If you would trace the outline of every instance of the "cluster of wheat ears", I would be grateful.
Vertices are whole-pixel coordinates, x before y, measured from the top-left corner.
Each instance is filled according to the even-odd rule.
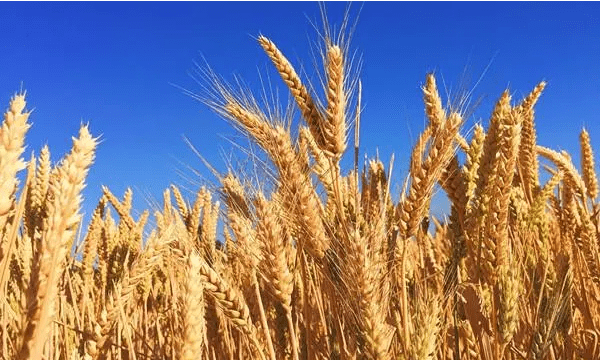
[[[98,142],[83,125],[70,153],[53,166],[47,146],[28,161],[23,158],[25,135],[29,127],[24,94],[13,96],[0,129],[0,359],[402,359],[598,359],[600,355],[600,259],[598,186],[589,134],[581,131],[581,171],[577,170],[568,154],[537,145],[533,109],[546,84],[542,82],[518,103],[505,91],[494,107],[487,130],[477,124],[468,139],[461,135],[464,114],[443,104],[433,75],[427,75],[423,89],[427,125],[413,147],[407,179],[398,200],[390,194],[391,169],[375,158],[358,167],[358,136],[354,136],[355,167],[344,171],[339,164],[348,147],[351,124],[358,135],[360,117],[360,84],[350,80],[346,45],[324,38],[324,97],[315,95],[272,41],[262,35],[257,39],[286,84],[302,119],[297,131],[290,131],[288,113],[266,110],[248,93],[239,94],[215,80],[209,105],[249,136],[268,158],[272,176],[257,185],[233,170],[220,176],[217,191],[201,188],[189,203],[175,185],[164,192],[164,207],[154,213],[155,225],[149,234],[144,231],[149,212],[132,218],[132,191],[120,199],[105,188],[86,231],[80,231],[81,191]],[[440,186],[451,200],[451,212],[444,221],[433,218],[429,228],[431,195]],[[26,169],[26,176],[19,186],[19,172]]]

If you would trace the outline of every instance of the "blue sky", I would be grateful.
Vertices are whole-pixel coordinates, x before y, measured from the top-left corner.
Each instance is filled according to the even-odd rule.
[[[31,118],[34,124],[27,136],[28,150],[38,153],[44,143],[49,145],[55,162],[70,149],[70,137],[77,134],[80,122],[89,122],[92,133],[103,137],[95,163],[89,174],[83,209],[89,213],[101,195],[100,185],[106,185],[120,197],[128,185],[133,188],[138,210],[148,208],[143,194],[158,198],[170,183],[188,185],[179,170],[191,176],[184,163],[209,176],[206,169],[181,138],[185,134],[199,151],[220,170],[225,169],[222,153],[230,154],[237,133],[202,104],[184,94],[177,86],[198,92],[202,88],[190,77],[195,63],[205,61],[228,80],[234,74],[241,76],[252,88],[259,89],[260,74],[269,74],[277,87],[284,88],[255,39],[260,33],[270,37],[296,66],[312,67],[311,48],[316,32],[310,21],[320,24],[319,4],[310,2],[281,3],[1,3],[0,14],[0,102],[6,109],[10,96],[22,87],[28,91],[29,108],[36,108]],[[353,19],[363,5],[351,46],[362,56],[363,102],[365,106],[361,129],[362,154],[374,155],[377,150],[384,162],[395,152],[395,180],[398,187],[406,174],[410,148],[424,125],[421,87],[427,72],[435,71],[440,85],[456,89],[463,79],[469,79],[472,86],[487,68],[473,95],[484,99],[467,123],[465,131],[476,121],[486,122],[494,101],[507,86],[517,101],[543,79],[549,84],[537,107],[538,140],[541,144],[569,151],[578,160],[578,135],[582,125],[588,128],[594,145],[600,144],[600,128],[596,125],[600,112],[600,6],[596,3],[353,3]],[[326,3],[330,23],[339,25],[347,3]]]

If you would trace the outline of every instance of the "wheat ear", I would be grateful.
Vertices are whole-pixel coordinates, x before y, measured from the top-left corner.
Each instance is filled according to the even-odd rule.
[[[79,209],[81,198],[81,193],[88,170],[93,161],[97,141],[90,134],[87,126],[82,126],[78,138],[74,138],[72,151],[65,159],[58,169],[57,182],[51,184],[53,199],[48,205],[48,224],[42,239],[40,264],[32,275],[32,282],[28,295],[29,311],[28,315],[29,321],[23,335],[24,340],[18,355],[18,359],[42,359],[42,353],[55,312],[55,304],[58,291],[58,284],[59,278],[64,268],[64,262],[69,249],[69,243],[73,238],[77,226],[80,220]]]
[[[257,353],[262,360],[266,360],[257,337],[257,331],[250,317],[250,312],[246,303],[242,297],[223,279],[211,268],[205,262],[201,262],[199,275],[201,276],[205,289],[217,302],[231,323],[247,335],[254,346]]]
[[[594,157],[589,134],[586,129],[582,129],[580,136],[581,158],[581,164],[583,179],[586,186],[587,191],[587,195],[593,200],[597,199],[598,193],[598,180],[596,176]]]
[[[520,112],[523,118],[523,124],[521,132],[521,143],[519,151],[519,158],[518,162],[526,194],[531,198],[534,194],[534,190],[539,186],[538,171],[539,166],[535,147],[536,145],[536,134],[534,118],[534,106],[537,102],[546,85],[546,82],[540,82],[526,98],[522,102],[516,109]]]
[[[587,188],[585,182],[571,161],[564,155],[548,148],[538,145],[536,148],[537,153],[555,163],[560,170],[564,173],[564,179],[566,184],[572,188],[576,192],[580,199],[584,199],[587,193]]]
[[[181,360],[191,360],[201,358],[202,354],[203,340],[205,336],[206,328],[205,321],[205,304],[203,294],[203,284],[199,274],[201,270],[201,258],[197,253],[191,252],[188,258],[187,269],[187,278],[185,284],[185,289],[183,309],[183,341],[181,355]]]
[[[324,146],[326,143],[321,129],[322,117],[316,105],[305,86],[302,83],[300,78],[290,63],[273,42],[264,36],[259,36],[258,41],[271,60],[292,94],[304,118],[317,142],[320,146]]]
[[[4,115],[4,120],[0,129],[0,229],[4,229],[10,210],[14,203],[14,197],[18,181],[16,177],[17,172],[24,169],[26,165],[24,161],[21,157],[24,150],[24,141],[25,135],[30,126],[27,121],[29,117],[30,113],[24,111],[26,105],[25,94],[18,94],[11,99],[9,108]]]
[[[337,161],[342,155],[346,148],[346,124],[345,120],[346,100],[346,93],[344,87],[345,78],[344,75],[344,56],[340,47],[335,45],[328,48],[327,59],[327,74],[328,78],[327,95],[328,105],[326,111],[327,119],[322,126],[322,132],[325,138],[326,149],[324,149],[330,157]]]
[[[446,118],[446,113],[443,107],[441,98],[438,91],[434,75],[429,73],[426,77],[426,83],[423,89],[426,114],[433,131],[433,135],[434,137],[442,125]]]

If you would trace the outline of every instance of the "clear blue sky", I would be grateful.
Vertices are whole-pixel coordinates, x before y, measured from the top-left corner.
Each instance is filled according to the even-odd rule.
[[[201,89],[188,74],[194,70],[193,62],[205,58],[215,71],[229,79],[235,73],[257,88],[260,72],[268,74],[270,62],[253,39],[261,33],[271,38],[295,65],[313,66],[309,49],[316,33],[309,20],[321,19],[317,3],[1,3],[0,8],[0,104],[6,109],[10,96],[22,87],[28,91],[28,102],[35,110],[31,118],[34,124],[27,136],[28,151],[39,152],[43,144],[49,144],[54,162],[67,152],[81,122],[89,122],[93,134],[103,135],[95,163],[89,175],[84,208],[88,213],[100,197],[102,183],[120,197],[127,186],[134,188],[137,208],[147,208],[142,191],[160,199],[162,190],[172,183],[187,184],[176,170],[185,168],[178,161],[208,173],[181,138],[186,134],[201,153],[220,170],[225,169],[220,151],[230,152],[236,132],[203,105],[181,92],[174,84],[197,92]],[[596,125],[600,112],[600,5],[596,3],[364,3],[352,45],[363,57],[363,96],[362,151],[374,155],[377,148],[384,162],[394,152],[397,185],[406,173],[410,149],[424,122],[421,88],[426,72],[435,71],[440,83],[456,87],[465,72],[472,85],[490,63],[490,67],[473,94],[485,98],[466,127],[479,120],[487,121],[491,106],[507,86],[518,100],[542,79],[550,83],[537,107],[539,143],[568,151],[578,158],[578,135],[582,125],[588,128],[596,148],[600,142],[600,128]],[[327,3],[330,23],[340,23],[346,3]],[[354,3],[351,14],[356,14],[362,4]],[[278,77],[272,77],[278,87],[284,86]]]

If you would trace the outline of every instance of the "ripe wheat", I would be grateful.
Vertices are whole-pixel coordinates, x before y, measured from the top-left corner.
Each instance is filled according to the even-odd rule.
[[[27,162],[23,157],[29,115],[23,93],[12,98],[0,129],[0,359],[294,359],[444,359],[600,359],[600,263],[598,183],[590,135],[585,129],[580,133],[581,170],[568,155],[537,143],[534,108],[546,84],[542,81],[519,103],[514,103],[508,90],[500,96],[487,127],[477,124],[469,140],[460,135],[464,115],[442,102],[433,73],[426,76],[423,88],[424,112],[429,122],[414,145],[401,199],[391,197],[391,167],[371,158],[359,169],[360,85],[349,70],[348,45],[325,37],[323,99],[298,73],[272,40],[262,35],[257,40],[290,91],[303,123],[295,130],[283,125],[292,115],[261,108],[250,93],[236,95],[227,84],[213,82],[215,92],[207,104],[253,140],[271,161],[257,164],[273,175],[257,183],[234,168],[220,175],[216,193],[201,187],[190,200],[175,185],[164,191],[163,208],[154,212],[155,225],[146,234],[147,210],[137,219],[131,215],[133,192],[129,189],[121,199],[105,187],[73,257],[68,253],[79,239],[81,192],[98,142],[83,125],[69,155],[53,166],[47,146]],[[438,186],[446,192],[452,205],[446,221],[431,217],[431,200]],[[342,169],[340,160],[347,151],[348,131],[356,125],[353,169]],[[26,181],[19,185],[19,172],[26,169]]]

